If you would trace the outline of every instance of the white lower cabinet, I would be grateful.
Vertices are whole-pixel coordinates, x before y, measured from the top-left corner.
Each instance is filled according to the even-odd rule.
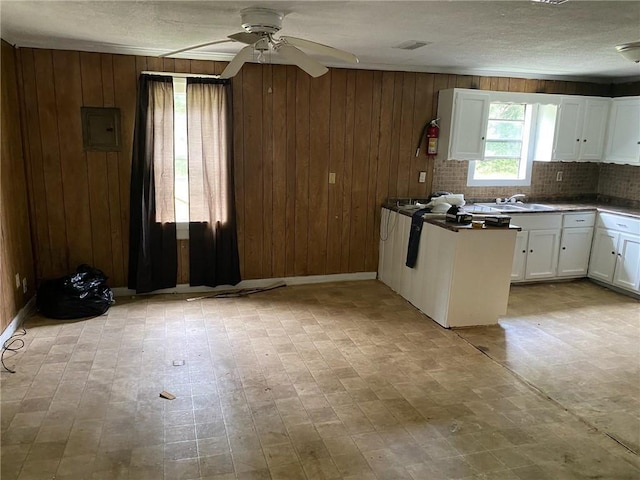
[[[512,282],[541,280],[555,277],[556,273],[562,220],[562,214],[529,214],[513,216],[510,223],[521,227],[522,231],[517,234],[513,261],[511,278]]]
[[[618,241],[619,233],[615,231],[601,228],[597,228],[594,236],[588,274],[589,277],[609,283],[613,283],[613,278],[616,262],[616,252]]]
[[[593,227],[584,227],[580,228],[565,228],[562,232],[561,244],[558,261],[557,275],[560,277],[577,277],[586,276],[588,269],[593,233]]]
[[[603,213],[598,216],[598,221],[594,236],[588,273],[589,277],[633,292],[640,293],[640,220],[607,213]]]
[[[581,213],[568,213],[563,215],[563,227],[558,262],[557,276],[562,278],[575,277],[583,277],[587,275],[596,214],[595,212],[585,212]]]
[[[560,229],[553,229],[551,230],[533,230],[529,232],[527,257],[525,271],[525,280],[531,280],[554,278],[556,271],[559,247]]]
[[[617,286],[638,292],[640,292],[640,236],[632,235],[621,233],[618,240],[618,252],[616,258],[616,265],[613,280],[613,284]]]

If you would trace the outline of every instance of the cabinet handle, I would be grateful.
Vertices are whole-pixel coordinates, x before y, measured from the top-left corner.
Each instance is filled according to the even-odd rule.
[[[622,228],[628,228],[628,226],[624,224],[620,224],[618,223],[617,225]]]
[[[481,140],[485,140],[485,139],[484,135],[482,138],[481,136]]]
[[[526,253],[526,250],[522,250],[522,253]]]
[[[562,250],[566,250],[566,247],[562,247]]]
[[[611,254],[615,255],[615,251],[612,251]]]
[[[586,143],[587,141],[587,139],[582,139],[584,140],[582,141]]]
[[[533,253],[533,250],[530,250],[530,253]]]
[[[577,222],[575,223],[581,222],[585,222],[585,220],[583,219],[579,219],[575,220]]]
[[[616,254],[620,257],[621,257],[621,254],[620,253]]]
[[[579,138],[575,140],[578,142],[581,140]]]

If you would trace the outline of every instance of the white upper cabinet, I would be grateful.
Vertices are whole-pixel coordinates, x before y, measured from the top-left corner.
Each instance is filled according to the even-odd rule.
[[[605,160],[606,162],[631,164],[636,165],[640,164],[640,97],[622,97],[613,99],[609,116],[607,142]]]
[[[557,118],[553,152],[553,159],[564,161],[596,161],[602,158],[604,150],[604,143],[610,102],[608,98],[571,96],[563,96],[560,101]]]
[[[487,92],[473,90],[456,90],[441,91],[439,95],[438,117],[440,118],[441,136],[441,148],[438,157],[453,160],[478,160],[483,158],[486,132],[489,112],[490,96]]]

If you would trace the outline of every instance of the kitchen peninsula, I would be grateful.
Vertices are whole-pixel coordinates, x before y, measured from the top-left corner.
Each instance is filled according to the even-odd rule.
[[[466,225],[445,222],[444,215],[430,214],[425,215],[419,246],[417,261],[414,268],[405,267],[411,223],[411,215],[416,209],[386,205],[382,208],[381,223],[378,278],[429,317],[446,328],[496,324],[499,316],[506,313],[510,284],[512,261],[518,227],[486,227],[479,229]]]

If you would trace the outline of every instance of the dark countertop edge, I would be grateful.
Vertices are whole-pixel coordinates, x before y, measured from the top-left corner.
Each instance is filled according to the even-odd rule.
[[[477,232],[486,231],[521,231],[522,228],[514,225],[510,225],[507,227],[503,227],[487,226],[485,225],[481,228],[473,228],[471,224],[464,225],[450,222],[445,222],[447,221],[443,219],[433,218],[427,218],[423,221],[426,223],[432,224],[437,226],[454,232],[467,231],[479,231]]]
[[[487,215],[505,214],[511,216],[551,213],[560,213],[586,211],[596,211],[631,217],[640,219],[640,210],[627,207],[619,207],[608,204],[590,203],[548,202],[540,202],[557,208],[550,210],[526,211],[518,212],[496,212],[494,213],[486,212],[482,214],[471,214],[476,218],[483,218]],[[383,204],[382,207],[402,214],[411,217],[415,210],[407,210],[395,205]],[[474,205],[470,203],[466,205]],[[444,216],[444,212],[440,215]]]

